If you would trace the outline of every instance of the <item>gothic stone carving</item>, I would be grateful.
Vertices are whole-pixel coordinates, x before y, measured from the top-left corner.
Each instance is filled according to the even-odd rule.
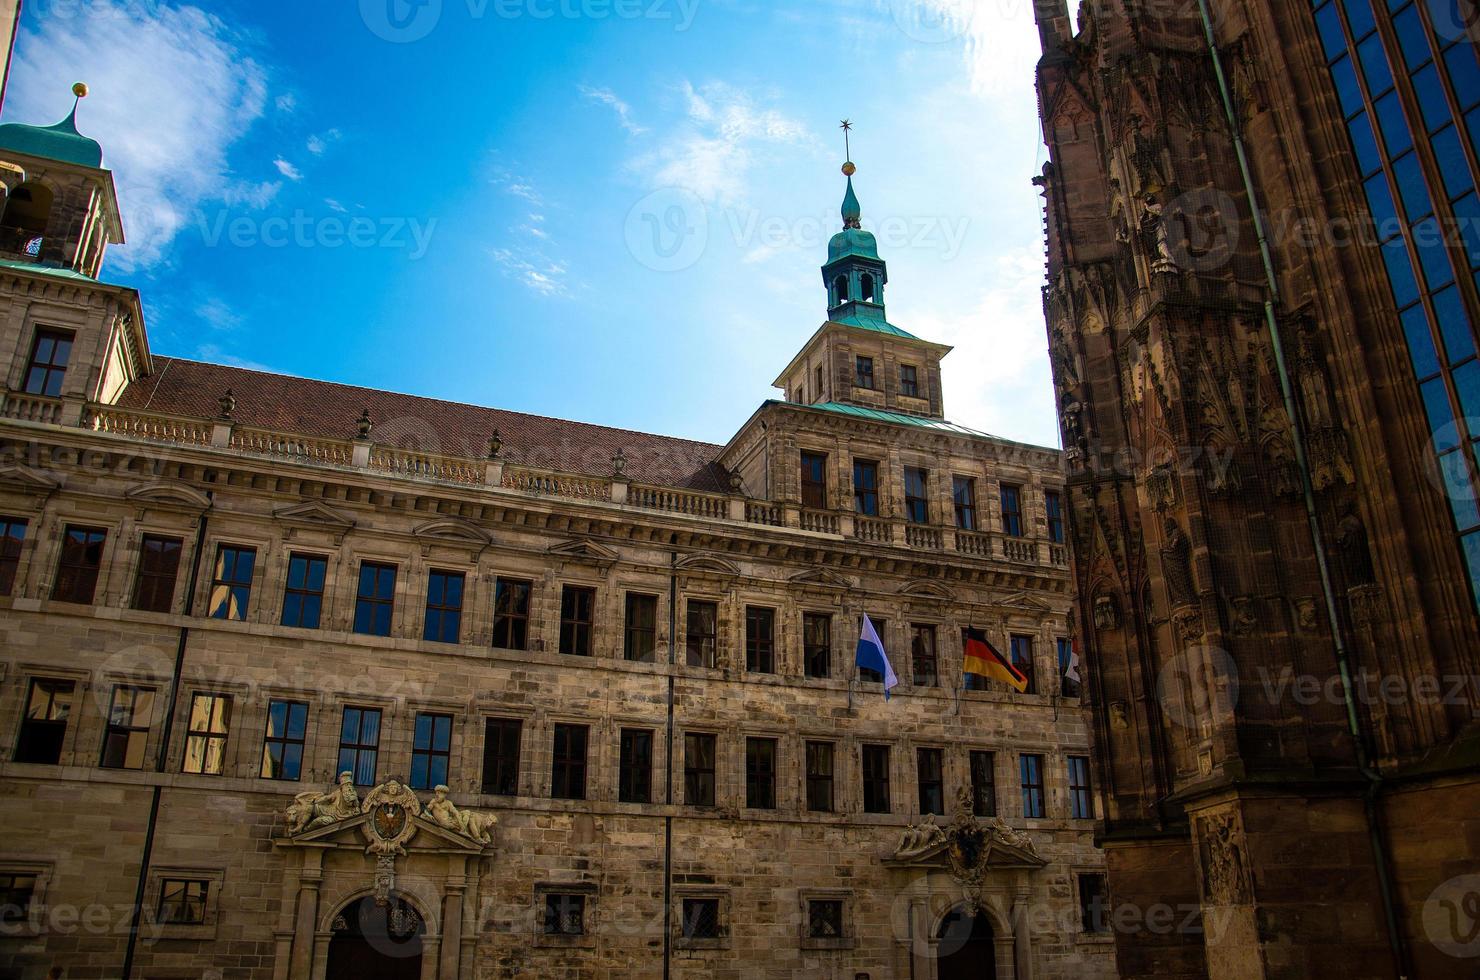
[[[1174,518],[1168,517],[1164,524],[1164,543],[1161,551],[1164,575],[1173,606],[1189,603],[1195,600],[1195,588],[1191,565],[1191,543]]]
[[[417,833],[413,818],[421,812],[421,803],[415,793],[394,779],[371,790],[363,804],[363,811],[370,816],[362,828],[368,842],[367,852],[382,856],[405,855],[405,845]]]
[[[361,806],[351,773],[345,771],[339,775],[337,786],[326,793],[308,792],[297,794],[287,809],[287,832],[291,836],[349,819],[360,814]]]
[[[461,810],[455,806],[447,796],[450,787],[439,785],[434,789],[435,797],[427,803],[423,815],[438,825],[483,844],[492,843],[492,831],[498,820],[494,815]]]
[[[1199,822],[1198,838],[1205,899],[1210,905],[1223,906],[1248,904],[1252,898],[1240,830],[1233,814],[1221,814],[1202,818]]]
[[[1093,617],[1096,628],[1101,631],[1109,631],[1119,627],[1119,613],[1118,606],[1113,596],[1108,594],[1100,594],[1095,596],[1093,604]]]

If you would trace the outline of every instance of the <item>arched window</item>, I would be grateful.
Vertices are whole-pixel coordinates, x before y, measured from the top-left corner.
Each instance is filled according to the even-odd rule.
[[[876,302],[875,283],[874,277],[870,274],[863,274],[861,281],[861,297],[864,302]]]
[[[836,305],[841,305],[849,300],[849,284],[847,275],[839,275],[834,282],[834,289],[836,297]]]
[[[46,232],[53,203],[53,192],[46,186],[37,182],[28,182],[14,189],[6,201],[3,218],[0,218],[0,249],[11,251],[27,251],[30,244],[39,240]]]

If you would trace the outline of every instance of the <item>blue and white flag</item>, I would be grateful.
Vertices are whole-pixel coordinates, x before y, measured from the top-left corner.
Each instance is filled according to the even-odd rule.
[[[881,675],[886,699],[890,697],[891,690],[899,683],[883,645],[871,620],[865,614],[856,655],[856,665],[860,668],[872,670]]]

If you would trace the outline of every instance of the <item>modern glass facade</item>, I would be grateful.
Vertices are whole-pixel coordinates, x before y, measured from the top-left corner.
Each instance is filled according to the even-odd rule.
[[[1480,601],[1480,487],[1475,453],[1480,441],[1480,362],[1477,358],[1476,323],[1480,321],[1480,261],[1480,63],[1476,47],[1480,24],[1465,25],[1457,0],[1323,0],[1312,7],[1351,143],[1428,419],[1438,473],[1442,475],[1474,596]]]

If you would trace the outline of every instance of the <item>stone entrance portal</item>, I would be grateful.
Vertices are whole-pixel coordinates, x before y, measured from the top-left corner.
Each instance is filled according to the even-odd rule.
[[[425,923],[411,906],[393,898],[384,906],[379,905],[369,896],[348,905],[332,922],[332,937],[329,944],[326,980],[421,980]]]
[[[951,912],[943,919],[937,934],[937,980],[997,980],[995,934],[986,912],[974,912],[962,904]]]

